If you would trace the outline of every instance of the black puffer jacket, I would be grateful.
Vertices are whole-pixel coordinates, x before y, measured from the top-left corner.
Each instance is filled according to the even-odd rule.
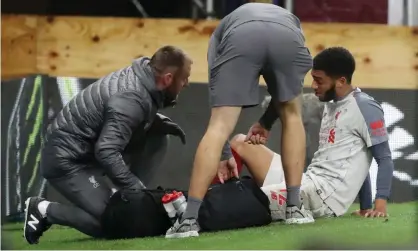
[[[139,188],[142,184],[137,177],[132,174],[122,158],[122,152],[128,144],[133,134],[145,130],[150,127],[159,108],[164,107],[164,93],[155,89],[155,79],[149,64],[149,58],[142,57],[134,61],[132,65],[110,74],[97,81],[82,91],[69,102],[57,116],[48,128],[44,148],[42,153],[41,170],[45,178],[54,178],[73,173],[80,169],[91,167],[94,163],[104,168],[105,172],[114,183],[122,188]]]

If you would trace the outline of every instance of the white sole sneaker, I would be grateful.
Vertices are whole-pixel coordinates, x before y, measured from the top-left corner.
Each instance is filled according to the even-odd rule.
[[[30,199],[32,198],[28,198],[25,202],[25,208],[24,210],[25,214],[24,229],[23,228],[24,232],[23,236],[26,240],[26,228],[28,216],[28,210],[29,212],[28,208],[30,203]]]
[[[290,218],[285,220],[285,224],[306,224],[313,223],[316,221],[312,218]]]
[[[199,235],[198,231],[190,231],[186,232],[183,232],[170,234],[168,235],[166,234],[165,238],[169,238],[167,239],[174,238],[182,238],[195,237],[199,237]]]

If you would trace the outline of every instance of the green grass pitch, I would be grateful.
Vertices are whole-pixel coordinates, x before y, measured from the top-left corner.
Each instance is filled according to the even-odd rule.
[[[360,218],[349,215],[334,219],[320,219],[313,224],[290,226],[276,223],[263,227],[203,234],[198,238],[166,240],[162,237],[111,241],[93,239],[74,230],[66,227],[54,226],[44,234],[38,245],[28,245],[22,236],[22,224],[9,224],[2,226],[2,240],[11,240],[12,249],[41,249],[45,250],[72,249],[121,249],[125,250],[130,249],[234,249],[301,249],[307,244],[332,242],[339,249],[343,249],[348,246],[365,248],[378,245],[379,248],[404,247],[410,246],[413,241],[417,240],[417,221],[416,212],[418,201],[404,204],[389,204],[389,220]],[[353,205],[352,211],[359,205]]]

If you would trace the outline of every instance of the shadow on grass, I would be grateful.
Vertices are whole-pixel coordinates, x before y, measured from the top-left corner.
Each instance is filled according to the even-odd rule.
[[[19,225],[16,224],[12,225],[2,226],[1,231],[4,232],[2,231],[6,232],[10,232],[23,231],[23,225]]]
[[[86,242],[97,241],[105,243],[105,242],[109,242],[109,243],[117,241],[122,241],[138,239],[144,239],[142,238],[126,238],[114,239],[96,238],[88,236],[82,236],[84,237],[79,237],[72,239],[60,240],[60,243],[65,243],[82,242]]]
[[[66,243],[81,242],[85,242],[98,241],[102,243],[107,243],[105,242],[112,243],[119,241],[122,241],[139,240],[146,238],[150,239],[153,238],[160,238],[164,237],[163,234],[162,236],[150,237],[146,237],[128,238],[120,238],[114,239],[96,238],[87,236],[75,238],[74,239],[60,240],[60,243]]]
[[[100,241],[107,241],[105,240],[91,237],[85,236],[87,237],[79,237],[72,239],[68,239],[60,240],[60,243],[68,243],[83,242]]]
[[[333,241],[328,239],[322,239],[307,243],[301,246],[301,250],[417,250],[418,246],[418,243],[412,243],[408,245],[385,245],[385,246],[377,244],[373,245],[364,245]]]

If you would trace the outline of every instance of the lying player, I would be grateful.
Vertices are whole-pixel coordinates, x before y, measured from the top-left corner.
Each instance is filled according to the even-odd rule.
[[[339,216],[344,214],[354,201],[368,174],[373,157],[378,164],[377,191],[373,209],[371,210],[372,205],[367,205],[368,198],[372,193],[365,191],[361,193],[362,209],[358,214],[371,217],[387,217],[387,203],[390,193],[394,166],[389,148],[387,131],[384,120],[384,114],[380,104],[371,97],[351,85],[352,76],[355,69],[355,61],[349,50],[339,47],[325,49],[314,58],[312,74],[313,80],[312,87],[320,101],[325,102],[320,131],[319,147],[302,180],[301,195],[307,210],[311,211],[314,218],[321,217]],[[281,184],[285,187],[281,157],[263,145],[257,145],[257,142],[250,142],[246,140],[246,135],[236,135],[230,143],[232,148],[238,153],[259,185]],[[363,189],[367,189],[371,186],[366,183]],[[229,174],[222,178],[227,179],[233,174]]]
[[[26,202],[26,216],[23,235],[30,244],[35,244],[46,229],[52,224],[69,226],[93,237],[101,237],[102,233],[99,219],[112,193],[112,187],[105,183],[103,173],[107,176],[118,189],[134,190],[145,188],[139,177],[156,168],[161,161],[167,146],[167,134],[179,136],[185,144],[185,135],[181,128],[168,118],[158,114],[157,110],[174,104],[181,89],[188,84],[192,61],[181,49],[171,46],[166,46],[159,49],[151,58],[142,57],[134,61],[132,65],[112,73],[100,79],[75,96],[63,109],[49,127],[42,153],[41,165],[40,169],[42,174],[54,188],[73,204],[72,206],[50,202],[38,197],[29,198]],[[130,170],[131,158],[139,158],[139,162],[131,166],[138,166],[139,170]]]
[[[236,126],[242,108],[259,105],[259,76],[263,75],[272,98],[266,113],[261,117],[260,122],[253,125],[250,131],[265,136],[280,113],[280,118],[283,125],[282,154],[288,193],[287,223],[310,223],[314,221],[306,215],[299,196],[299,189],[305,161],[305,133],[301,116],[301,95],[304,77],[311,68],[312,64],[312,58],[304,43],[304,37],[298,18],[286,10],[276,5],[259,3],[249,3],[241,6],[224,18],[211,36],[208,50],[209,86],[211,108],[211,117],[206,131],[197,149],[195,157],[189,191],[189,197],[186,211],[167,232],[166,238],[198,236],[199,228],[197,221],[199,209],[206,192],[218,169],[223,170],[231,170],[237,175],[236,164],[229,150],[229,145],[225,144]],[[221,155],[223,145],[225,149]]]

